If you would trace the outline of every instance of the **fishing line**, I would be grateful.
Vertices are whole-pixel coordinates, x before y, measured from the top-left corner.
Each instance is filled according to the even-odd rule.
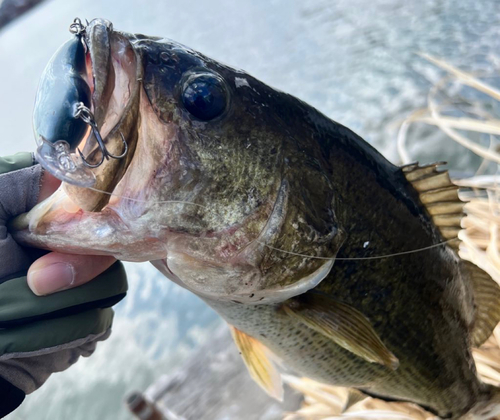
[[[374,260],[388,258],[416,253],[443,246],[456,239],[454,238],[422,248],[377,256],[365,257],[324,257],[316,256],[289,251],[277,248],[257,240],[256,242],[274,251],[305,258],[325,260],[350,261]],[[86,187],[93,191],[117,197],[121,199],[128,200],[135,202],[146,202],[172,204],[186,204],[196,206],[205,209],[208,207],[196,203],[178,200],[152,201],[133,198],[119,195],[115,193],[102,190],[92,187]]]
[[[111,196],[126,200],[129,200],[134,202],[145,203],[147,202],[152,203],[176,204],[187,204],[195,206],[205,209],[208,207],[195,203],[186,201],[178,200],[146,200],[138,199],[130,197],[122,196],[115,193],[102,190],[92,187],[84,187],[96,192],[102,193]]]
[[[442,242],[425,247],[412,250],[378,256],[364,257],[346,257],[342,258],[328,257],[323,257],[315,256],[283,250],[264,243],[257,240],[257,242],[273,250],[296,256],[307,258],[326,260],[346,261],[367,260],[373,260],[387,258],[416,253],[446,245],[448,243],[455,240],[457,238],[453,238]]]

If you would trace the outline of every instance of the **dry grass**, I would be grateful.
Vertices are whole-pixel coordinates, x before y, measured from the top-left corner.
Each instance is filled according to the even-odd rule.
[[[464,97],[457,97],[460,88],[466,87],[487,96],[491,100],[500,101],[500,91],[489,85],[478,77],[458,69],[447,63],[430,56],[422,54],[425,59],[444,70],[447,75],[429,91],[427,108],[416,111],[403,122],[398,137],[397,144],[402,163],[412,162],[407,146],[409,127],[416,122],[438,127],[457,143],[483,158],[483,163],[475,176],[464,179],[455,179],[454,182],[463,187],[461,198],[467,202],[465,209],[467,216],[462,222],[460,256],[476,264],[491,275],[496,282],[500,284],[500,256],[499,252],[500,198],[499,178],[495,175],[484,176],[480,174],[488,164],[495,164],[497,171],[500,160],[499,150],[494,147],[496,136],[500,136],[500,120],[490,113],[490,109],[483,107],[479,104],[468,104],[464,113]],[[344,411],[348,395],[348,389],[324,385],[306,378],[284,376],[285,381],[305,396],[304,406],[299,410],[284,417],[287,420],[366,419],[401,419],[418,420],[435,419],[433,415],[413,404],[405,403],[388,403],[371,397],[361,401]],[[490,338],[481,348],[473,350],[479,376],[485,382],[500,385],[500,324]],[[485,147],[470,137],[478,138],[478,134],[482,136],[489,136],[491,147]]]

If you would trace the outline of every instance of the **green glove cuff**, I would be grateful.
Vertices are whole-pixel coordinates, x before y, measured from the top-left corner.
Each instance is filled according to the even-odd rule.
[[[113,312],[109,307],[115,304],[125,296],[127,289],[126,275],[122,264],[118,262],[90,282],[76,288],[43,297],[36,296],[29,288],[25,276],[15,278],[7,281],[0,285],[0,359],[7,354],[32,352],[55,347],[81,339],[91,335],[98,335],[104,333],[111,327]]]
[[[29,288],[25,276],[15,278],[0,284],[0,328],[9,328],[19,325],[23,325],[31,322],[58,317],[77,312],[81,312],[96,307],[108,307],[116,303],[116,298],[124,296],[127,290],[126,274],[122,264],[117,262],[93,280],[81,286],[47,296],[36,296]]]
[[[13,155],[4,157],[0,157],[0,174],[9,172],[25,168],[34,165],[35,161],[32,153],[26,152],[21,152]]]
[[[127,289],[127,282],[124,268],[120,262],[116,262],[108,269],[90,282],[78,287],[48,296],[36,296],[29,288],[25,276],[15,278],[0,284],[0,359],[7,354],[32,352],[55,347],[94,335],[102,334],[110,328],[113,318],[113,311],[109,307],[120,301],[125,296]]]
[[[26,357],[31,353],[46,353],[63,346],[91,336],[99,336],[108,330],[111,326],[114,314],[111,308],[95,309],[72,315],[35,322],[10,329],[0,330],[0,360],[21,357]]]

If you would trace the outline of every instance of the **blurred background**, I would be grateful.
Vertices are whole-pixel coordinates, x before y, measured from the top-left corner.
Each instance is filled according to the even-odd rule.
[[[16,4],[27,10],[33,1],[0,0],[0,81],[0,153],[4,155],[35,148],[31,124],[33,103],[39,77],[50,57],[69,36],[68,27],[75,17],[86,19],[101,17],[112,21],[116,29],[171,38],[218,60],[242,69],[270,85],[299,97],[335,120],[353,129],[394,162],[398,163],[395,141],[400,124],[412,111],[425,105],[427,92],[442,75],[439,70],[418,56],[416,52],[425,52],[482,75],[499,62],[496,56],[500,50],[500,6],[497,0],[422,0],[415,2],[400,0],[146,0],[45,0],[12,21],[11,5]],[[53,375],[41,390],[28,397],[25,403],[9,420],[34,419],[131,419],[123,403],[124,395],[133,390],[143,390],[162,375],[175,371],[199,347],[208,343],[221,321],[202,301],[167,280],[148,264],[126,264],[130,283],[129,295],[116,308],[116,315],[112,337],[100,345],[92,358],[82,360],[67,372]],[[420,140],[409,145],[413,155],[423,162],[446,159],[455,171],[473,171],[480,160],[427,127],[415,126],[413,136]]]

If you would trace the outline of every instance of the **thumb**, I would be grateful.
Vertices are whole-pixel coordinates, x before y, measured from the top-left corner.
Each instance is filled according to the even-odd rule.
[[[106,256],[78,255],[64,254],[56,252],[52,252],[43,256],[34,262],[29,269],[27,278],[29,286],[34,293],[39,296],[51,294],[56,292],[73,288],[88,282],[103,272],[108,268],[117,260],[112,257]]]

